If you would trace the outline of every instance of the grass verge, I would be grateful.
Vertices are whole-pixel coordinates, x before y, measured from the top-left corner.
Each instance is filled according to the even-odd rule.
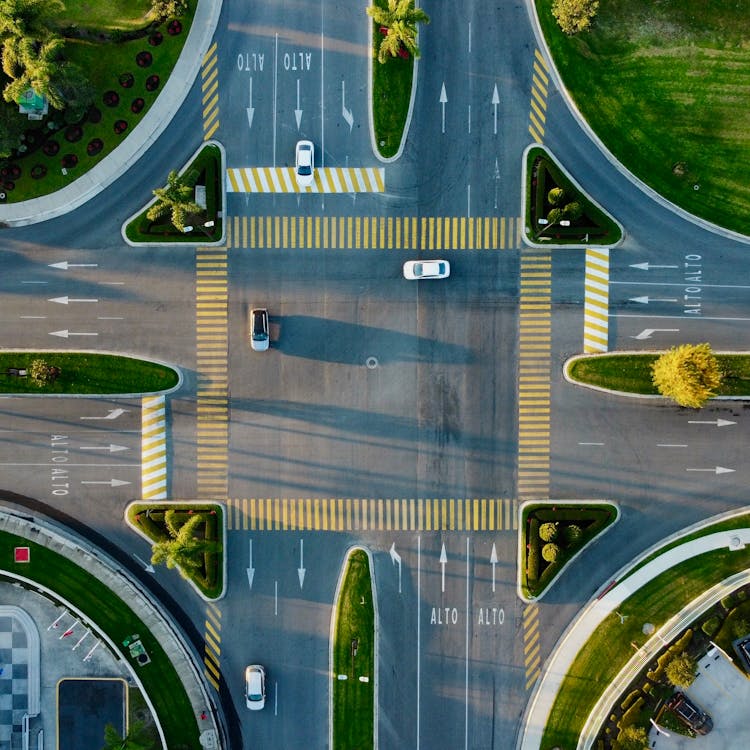
[[[651,366],[660,355],[656,353],[644,353],[642,354],[611,354],[586,357],[571,362],[567,370],[568,375],[573,381],[609,390],[645,395],[660,395],[651,379]],[[715,354],[723,375],[723,379],[715,396],[750,397],[750,354]]]
[[[178,384],[179,378],[177,371],[168,366],[151,361],[116,355],[107,354],[45,351],[41,352],[0,352],[0,393],[65,394],[126,394],[149,393],[169,390]],[[50,365],[59,369],[59,375],[51,382],[38,387],[29,376],[19,376],[8,374],[12,370],[30,370],[32,361],[42,359]]]
[[[362,549],[355,549],[349,555],[338,599],[336,603],[333,651],[333,750],[345,750],[351,748],[371,750],[374,746],[375,632],[373,594],[368,554]],[[338,675],[345,675],[347,679],[338,679]],[[368,678],[367,683],[360,680],[363,676]]]
[[[373,56],[372,69],[372,96],[374,139],[379,152],[385,158],[396,156],[403,141],[411,98],[415,62],[413,58],[390,57],[385,64],[379,63],[377,58],[381,41],[383,37],[378,24],[372,22],[372,52]],[[388,7],[387,0],[372,0],[374,5],[384,8]]]
[[[556,66],[576,106],[610,151],[633,173],[659,193],[691,213],[743,234],[750,234],[750,184],[738,165],[750,163],[750,18],[743,3],[696,0],[610,0],[601,3],[590,32],[569,37],[561,32],[551,13],[552,0],[535,0],[539,21]]]
[[[92,574],[48,548],[7,532],[0,532],[0,558],[3,562],[3,569],[23,576],[48,588],[78,608],[87,619],[111,638],[114,643],[120,644],[131,634],[138,633],[151,660],[148,664],[134,666],[146,692],[154,706],[170,750],[200,750],[199,729],[190,702],[177,672],[158,640],[153,636],[145,624],[128,605]],[[30,563],[15,564],[13,552],[16,546],[30,547]]]
[[[168,213],[153,222],[145,216],[152,202],[125,226],[125,234],[132,242],[150,244],[183,242],[194,244],[198,242],[204,243],[221,241],[223,229],[223,181],[224,169],[221,149],[216,144],[205,144],[194,157],[179,173],[186,175],[186,183],[192,187],[203,184],[206,188],[206,208],[201,213],[189,216],[188,225],[194,227],[194,231],[186,233],[175,228]],[[203,225],[213,221],[213,226],[207,228]]]
[[[217,550],[202,552],[199,568],[194,569],[178,566],[183,577],[195,585],[207,599],[217,600],[224,594],[223,556],[224,552],[223,509],[220,504],[203,504],[191,503],[182,505],[178,502],[162,503],[132,503],[127,510],[127,520],[153,542],[167,541],[171,538],[165,522],[165,512],[169,510],[177,510],[177,523],[182,525],[194,514],[202,514],[205,520],[196,531],[198,538],[217,543]]]

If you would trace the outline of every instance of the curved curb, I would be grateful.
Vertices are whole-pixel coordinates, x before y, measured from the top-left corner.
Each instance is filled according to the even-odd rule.
[[[396,153],[391,157],[381,156],[375,139],[374,126],[373,99],[373,66],[375,58],[372,40],[373,36],[372,28],[375,22],[367,15],[369,29],[368,92],[368,115],[371,147],[374,155],[380,162],[388,164],[397,161],[401,156],[405,147],[412,118],[416,91],[418,70],[418,58],[413,58],[413,72],[409,106],[400,144]]]
[[[666,350],[651,351],[635,350],[625,350],[613,352],[599,352],[571,355],[563,364],[563,378],[572,385],[596,391],[601,393],[637,399],[656,400],[666,401],[674,403],[670,398],[657,394],[641,394],[630,392],[626,392],[586,383],[573,379],[568,372],[570,366],[575,362],[582,359],[602,357],[645,355],[655,355],[664,354]],[[750,394],[743,396],[713,396],[708,401],[745,401],[750,400]],[[746,355],[750,356],[750,352],[738,351],[716,351],[714,355]]]
[[[155,638],[160,641],[181,680],[188,699],[196,709],[195,700],[200,694],[201,705],[213,707],[209,714],[213,743],[205,747],[221,747],[218,738],[222,736],[215,714],[217,709],[203,682],[196,657],[191,651],[175,623],[169,618],[147,592],[134,581],[128,572],[118,566],[100,549],[86,549],[81,541],[68,532],[53,528],[47,522],[35,517],[20,516],[6,510],[0,510],[0,529],[51,548],[74,565],[83,567],[76,557],[81,556],[89,572],[95,575],[120,599],[144,620],[144,609],[156,623],[161,632],[157,634],[153,626],[144,621]],[[165,740],[159,717],[133,666],[121,651],[119,646],[90,619],[58,593],[35,581],[3,568],[4,575],[26,583],[77,614],[84,621],[89,622],[114,653],[119,655],[131,677],[138,686],[154,718],[163,748]],[[177,649],[190,676],[176,665],[165,644],[167,640]],[[111,587],[110,582],[114,577],[118,577],[118,585],[127,588],[130,600],[124,598],[121,592]],[[185,684],[188,679],[192,680],[192,690]],[[140,610],[132,603],[137,599]],[[101,569],[96,573],[91,572],[97,567]]]
[[[521,214],[523,221],[522,241],[529,247],[536,249],[612,249],[623,243],[626,237],[625,227],[607,210],[596,201],[578,182],[568,171],[550,148],[539,143],[531,143],[524,150],[522,156],[522,199]],[[620,230],[620,239],[612,243],[574,243],[556,244],[552,242],[546,243],[540,243],[534,242],[527,237],[527,179],[527,170],[528,152],[534,148],[539,148],[548,153],[556,165],[586,199],[614,222]]]
[[[536,603],[542,600],[547,593],[562,574],[587,548],[602,537],[619,522],[621,515],[619,504],[611,501],[593,500],[547,500],[543,501],[533,500],[525,501],[520,504],[518,510],[518,573],[516,586],[518,598],[527,604]],[[579,549],[563,566],[548,583],[543,591],[537,597],[528,597],[523,594],[521,580],[521,571],[524,564],[523,555],[524,551],[521,544],[523,529],[522,521],[524,508],[530,505],[547,505],[609,505],[615,508],[616,512],[615,519]]]
[[[694,215],[665,198],[632,173],[620,162],[613,155],[593,130],[577,108],[573,99],[564,85],[555,65],[539,22],[535,0],[525,0],[538,46],[544,50],[546,60],[550,63],[549,68],[550,75],[554,82],[571,114],[592,143],[593,143],[612,166],[642,192],[664,208],[679,216],[685,220],[709,232],[746,244],[750,244],[750,237],[725,228]]]
[[[0,348],[0,352],[7,353],[17,353],[76,354],[108,355],[149,362],[166,367],[177,373],[178,379],[175,385],[167,389],[156,391],[145,391],[134,393],[103,393],[99,394],[61,393],[4,393],[0,390],[0,398],[138,398],[150,396],[167,395],[174,393],[182,387],[184,380],[182,369],[170,363],[154,358],[145,356],[124,354],[107,350],[92,350],[84,349],[80,350],[40,349],[32,349]]]
[[[661,540],[644,551],[616,572],[611,581],[601,586],[598,592],[581,609],[576,617],[568,626],[553,647],[544,666],[543,677],[536,685],[533,693],[526,706],[521,731],[516,742],[516,750],[538,750],[543,732],[561,685],[570,666],[580,651],[580,647],[571,654],[564,654],[567,642],[574,636],[579,625],[595,609],[603,610],[597,624],[609,614],[618,604],[613,594],[619,587],[612,582],[623,584],[629,576],[628,571],[638,567],[642,561],[660,549],[683,537],[690,535],[696,531],[738,516],[747,515],[750,511],[750,505],[742,509],[719,514],[685,528]],[[540,700],[553,690],[551,701],[547,707],[539,707]],[[664,554],[669,554],[674,549],[690,545],[693,539],[675,548],[668,549]],[[716,532],[717,536],[729,534],[736,534],[736,530],[728,532]],[[535,716],[536,711],[544,712],[544,716]],[[530,737],[532,731],[539,736]]]
[[[173,115],[185,101],[198,75],[197,61],[201,61],[209,47],[219,21],[223,0],[198,0],[192,24],[183,48],[161,93],[127,139],[91,169],[66,187],[44,196],[6,205],[16,213],[6,212],[0,205],[0,220],[13,228],[37,223],[67,214],[89,201],[119,178],[145,153],[170,124]]]
[[[373,681],[373,750],[378,750],[379,744],[378,723],[379,725],[378,674],[379,645],[378,626],[379,621],[375,580],[375,569],[372,554],[368,548],[357,544],[347,548],[344,557],[344,565],[354,551],[361,550],[367,555],[370,575],[374,615],[374,636],[373,659],[374,670]],[[333,615],[338,611],[334,609],[331,619],[329,631],[329,680],[335,679],[333,667],[333,646],[335,639],[336,619]],[[328,704],[328,747],[333,749],[333,690],[330,686]],[[334,602],[338,603],[343,580],[346,570],[342,565],[334,593]]]
[[[128,527],[153,547],[154,541],[137,526],[128,519],[128,511],[135,505],[146,505],[163,506],[173,504],[178,507],[197,505],[205,506],[214,505],[220,508],[222,516],[222,585],[222,589],[219,595],[213,599],[204,594],[191,578],[183,578],[194,590],[201,599],[208,603],[216,602],[225,597],[227,586],[227,557],[226,552],[227,528],[226,513],[224,508],[219,502],[203,501],[180,501],[159,499],[147,500],[132,500],[126,507],[124,513],[124,521]]]
[[[126,234],[126,228],[135,218],[155,204],[157,199],[155,196],[145,205],[126,219],[121,225],[120,234],[125,243],[133,247],[160,247],[177,248],[186,247],[192,249],[199,247],[213,247],[223,245],[226,241],[227,227],[226,218],[226,181],[225,177],[226,171],[226,154],[222,143],[216,140],[209,140],[202,143],[188,159],[178,173],[181,177],[187,171],[188,167],[202,150],[207,146],[216,146],[221,153],[219,178],[222,192],[222,208],[219,213],[222,221],[222,234],[219,240],[207,242],[190,241],[180,242],[149,242],[135,241],[128,238]]]

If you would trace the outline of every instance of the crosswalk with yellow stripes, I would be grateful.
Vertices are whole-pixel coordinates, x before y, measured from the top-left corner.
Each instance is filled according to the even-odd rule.
[[[196,253],[197,402],[197,489],[199,499],[225,500],[227,494],[228,458],[228,341],[227,320],[228,286],[227,267],[227,250],[223,248],[199,248]]]
[[[383,168],[331,167],[315,169],[313,184],[301,188],[297,181],[294,169],[290,167],[250,167],[248,168],[227,168],[227,193],[350,193],[381,192],[385,191],[385,173]]]
[[[584,333],[584,352],[589,353],[608,351],[609,291],[609,249],[587,249],[585,261]]]
[[[218,67],[217,43],[214,42],[204,56],[201,67],[201,78],[203,129],[203,141],[210,140],[220,125],[219,114]]]
[[[544,136],[546,119],[547,101],[549,85],[549,68],[540,51],[536,48],[533,62],[532,83],[529,116],[529,133],[535,142],[541,144]]]
[[[204,673],[208,681],[218,692],[220,688],[221,675],[220,664],[221,648],[222,614],[220,609],[215,604],[208,604],[204,626]]]
[[[541,660],[539,614],[539,606],[535,603],[531,603],[525,607],[523,615],[523,639],[525,674],[525,689],[529,691],[541,674]]]
[[[526,251],[521,258],[520,294],[519,375],[518,423],[519,427],[518,464],[518,495],[520,499],[546,498],[549,494],[550,438],[550,378],[551,356],[551,256],[548,252]]]
[[[450,250],[508,250],[521,248],[522,217],[385,217],[351,216],[347,217],[311,216],[233,216],[227,220],[227,248],[264,249],[347,249],[408,250],[412,252]]]
[[[517,530],[517,501],[509,499],[456,499],[452,498],[434,499],[289,498],[242,498],[227,500],[228,528],[234,530],[251,530],[284,531],[290,530],[343,531],[391,530],[396,531],[468,531]]]

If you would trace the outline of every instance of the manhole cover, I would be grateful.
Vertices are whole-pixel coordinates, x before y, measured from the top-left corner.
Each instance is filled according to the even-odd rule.
[[[373,369],[377,368],[379,363],[377,358],[373,356],[369,356],[366,360],[365,364],[368,369]]]

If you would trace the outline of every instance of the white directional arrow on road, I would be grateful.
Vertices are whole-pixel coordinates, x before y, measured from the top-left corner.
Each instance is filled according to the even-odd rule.
[[[133,552],[133,556],[140,565],[143,566],[145,571],[151,573],[155,573],[155,568],[150,564],[145,563],[139,556],[134,553]]]
[[[642,340],[649,339],[653,333],[660,332],[679,332],[679,329],[644,329],[641,333],[630,337],[638,340]]]
[[[389,551],[393,564],[398,566],[398,580],[399,586],[398,590],[401,594],[401,559],[400,555],[396,552],[395,547],[395,541],[391,546]]]
[[[490,562],[492,566],[492,589],[493,593],[495,592],[496,578],[496,567],[498,560],[495,543],[493,543],[492,548],[490,559]]]
[[[98,267],[98,264],[94,263],[69,263],[67,260],[66,261],[48,264],[49,267],[58,268],[58,269],[67,270],[70,268],[79,267]]]
[[[249,103],[247,108],[246,106],[246,110],[249,128],[253,128],[252,127],[255,109],[253,106],[253,79],[251,76],[249,79]]]
[[[732,473],[736,470],[732,469],[719,466],[716,466],[712,468],[687,468],[686,471],[693,472],[708,472],[716,474]]]
[[[300,106],[300,79],[297,79],[297,106],[294,111],[297,128],[299,132],[303,112]]]
[[[102,450],[109,451],[110,453],[128,450],[128,447],[114,444],[102,446],[81,446],[81,450]]]
[[[87,303],[85,302],[92,303],[100,301],[96,299],[71,298],[67,296],[52,298],[48,299],[48,301],[66,305],[70,303]]]
[[[53,332],[49,332],[49,335],[60,337],[67,338],[74,336],[98,336],[98,333],[94,332],[73,332],[66,329],[61,330]]]
[[[344,119],[349,126],[351,132],[353,125],[353,115],[351,109],[348,109],[345,104],[345,82],[346,81],[342,80],[342,115]]]
[[[253,566],[253,557],[252,538],[249,541],[249,566],[246,570],[250,589],[252,588],[255,569]]]
[[[676,269],[680,267],[676,265],[661,265],[651,264],[646,262],[644,263],[634,264],[630,264],[630,267],[636,268],[641,270],[662,269]]]
[[[719,418],[715,420],[708,420],[704,421],[698,420],[688,420],[688,424],[706,424],[715,426],[720,427],[732,425],[736,424],[736,422]]]
[[[495,83],[491,101],[493,106],[494,126],[494,134],[497,134],[498,114],[498,105],[500,100],[497,87]]]
[[[442,106],[442,133],[445,133],[445,106],[448,101],[444,81],[442,84],[440,96],[439,100]]]
[[[306,571],[304,567],[303,556],[303,540],[300,540],[300,565],[298,569],[298,574],[300,586],[302,589]]]
[[[107,485],[111,487],[116,487],[130,484],[130,482],[116,479],[112,478],[112,479],[104,481],[82,480],[81,483],[84,484],[102,484]]]
[[[645,304],[649,304],[651,302],[678,302],[678,298],[652,298],[648,296],[642,296],[640,297],[630,298],[629,301],[634,302]]]
[[[447,561],[447,557],[446,553],[445,544],[443,543],[441,551],[439,560],[441,567],[441,591],[444,592],[445,590],[445,568]]]
[[[119,408],[115,409],[111,409],[106,416],[100,417],[94,417],[88,416],[80,417],[81,420],[111,420],[115,419],[130,410]]]

